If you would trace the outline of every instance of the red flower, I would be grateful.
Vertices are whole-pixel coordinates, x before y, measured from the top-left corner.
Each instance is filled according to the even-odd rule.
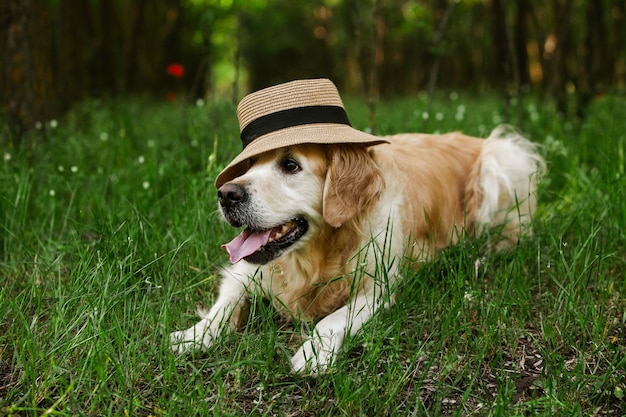
[[[185,71],[184,66],[180,64],[175,63],[169,65],[166,70],[167,74],[172,76],[176,78],[182,78],[184,75]]]
[[[172,102],[176,100],[176,94],[174,92],[170,91],[166,93],[166,99],[168,102]]]

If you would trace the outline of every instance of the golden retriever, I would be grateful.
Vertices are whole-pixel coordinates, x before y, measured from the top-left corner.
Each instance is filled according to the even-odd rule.
[[[293,372],[319,374],[332,364],[346,335],[353,334],[383,306],[392,303],[394,284],[408,259],[417,266],[465,236],[472,237],[488,229],[498,230],[498,236],[491,246],[495,251],[515,244],[522,235],[529,232],[531,219],[536,203],[535,188],[543,163],[533,144],[508,128],[497,128],[486,140],[457,133],[439,135],[407,134],[385,137],[390,142],[367,148],[359,145],[322,145],[306,144],[269,151],[252,160],[246,173],[222,185],[218,190],[219,206],[223,218],[234,227],[245,226],[245,230],[226,247],[234,264],[224,269],[218,296],[210,311],[200,312],[201,320],[189,329],[171,334],[173,349],[180,353],[192,348],[209,348],[224,331],[237,329],[251,293],[259,290],[273,301],[274,306],[296,320],[317,321],[312,332],[290,360]]]

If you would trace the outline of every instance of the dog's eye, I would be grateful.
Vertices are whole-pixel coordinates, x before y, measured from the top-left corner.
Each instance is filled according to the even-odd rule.
[[[294,159],[290,157],[285,157],[287,158],[282,159],[280,163],[280,167],[284,172],[293,174],[294,173],[298,172],[301,168],[297,161]]]

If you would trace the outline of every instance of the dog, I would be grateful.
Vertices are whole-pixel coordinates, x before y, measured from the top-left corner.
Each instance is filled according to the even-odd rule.
[[[536,188],[544,163],[534,144],[509,128],[499,127],[486,140],[459,133],[439,134],[402,134],[380,138],[371,136],[346,144],[341,138],[317,143],[302,139],[286,146],[277,141],[264,149],[231,164],[216,181],[221,217],[233,227],[245,227],[240,235],[225,246],[232,264],[224,269],[217,299],[208,311],[200,312],[201,320],[189,329],[170,334],[174,352],[209,348],[226,331],[234,331],[243,320],[250,295],[258,291],[271,299],[275,307],[290,319],[315,323],[313,330],[290,360],[295,373],[317,375],[326,371],[333,364],[346,335],[353,335],[380,309],[393,303],[395,286],[408,263],[414,268],[436,257],[441,250],[462,240],[491,231],[493,251],[513,247],[520,238],[531,232],[531,219],[536,206]],[[286,129],[297,130],[303,126],[288,121]],[[327,128],[327,116],[321,116],[320,129]],[[284,130],[267,128],[274,133]]]

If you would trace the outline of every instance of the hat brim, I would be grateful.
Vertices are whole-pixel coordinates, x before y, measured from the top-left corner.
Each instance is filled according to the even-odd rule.
[[[271,150],[302,144],[360,144],[366,146],[371,146],[388,142],[388,140],[355,129],[348,125],[336,124],[312,124],[292,127],[269,133],[258,138],[251,143],[225,167],[216,179],[215,185],[218,189],[225,183],[246,173],[249,168],[249,159]]]

